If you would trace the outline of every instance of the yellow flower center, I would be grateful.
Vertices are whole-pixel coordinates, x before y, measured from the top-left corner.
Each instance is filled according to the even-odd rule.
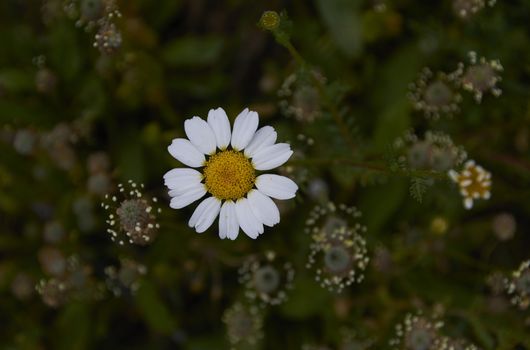
[[[232,150],[224,150],[210,157],[205,166],[203,173],[207,190],[216,198],[224,200],[236,200],[245,196],[252,188],[255,182],[255,171],[250,161],[240,152]]]
[[[486,173],[482,174],[477,168],[476,166],[470,166],[465,169],[470,173],[465,175],[460,173],[458,180],[460,186],[465,189],[469,196],[471,197],[475,194],[478,194],[480,198],[485,197],[486,193],[490,191],[491,185],[490,180],[486,178]]]

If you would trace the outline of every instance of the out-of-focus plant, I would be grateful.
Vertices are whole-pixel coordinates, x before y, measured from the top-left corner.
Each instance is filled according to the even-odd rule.
[[[529,281],[530,145],[528,17],[530,6],[525,1],[447,0],[442,1],[336,0],[251,2],[111,0],[0,1],[0,284],[0,348],[13,349],[167,349],[420,349],[425,350],[530,349]],[[212,193],[195,208],[170,209],[190,200],[189,174],[198,194]],[[223,123],[206,117],[225,109]],[[256,240],[234,233],[235,223]],[[266,167],[272,174],[261,178],[268,186],[256,181]],[[181,167],[170,154],[192,168],[168,172]],[[217,216],[227,231],[219,238]],[[288,201],[275,201],[285,191],[293,198]],[[234,216],[236,201],[244,202]],[[244,118],[235,118],[248,105]]]

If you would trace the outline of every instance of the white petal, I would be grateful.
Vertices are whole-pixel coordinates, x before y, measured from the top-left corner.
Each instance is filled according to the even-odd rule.
[[[217,147],[222,150],[228,147],[230,143],[231,134],[230,125],[226,112],[221,108],[214,109],[209,110],[207,121],[215,135]]]
[[[294,152],[290,149],[290,145],[285,143],[280,143],[265,147],[255,154],[252,160],[253,165],[256,170],[269,170],[277,167],[285,163],[291,156]]]
[[[467,209],[471,209],[473,206],[473,199],[469,197],[468,197],[464,199],[464,207]]]
[[[222,206],[219,217],[219,235],[221,239],[227,238],[233,240],[237,238],[239,230],[239,226],[235,209],[235,203],[230,200],[226,200]]]
[[[199,220],[200,216],[201,217],[208,207],[208,205],[214,197],[209,197],[201,201],[201,203],[197,206],[188,222],[188,226],[191,227],[195,227],[195,226]]]
[[[194,169],[188,168],[175,168],[166,172],[163,177],[166,181],[167,180],[174,178],[178,178],[197,177],[197,175],[200,179],[203,175],[198,171]]]
[[[448,171],[448,175],[451,180],[455,182],[458,182],[459,175],[456,171],[451,169],[451,170]]]
[[[280,222],[280,214],[278,209],[276,205],[271,198],[263,194],[257,190],[251,190],[247,197],[251,208],[253,213],[261,222],[267,226],[271,227]]]
[[[189,227],[194,227],[197,233],[201,233],[207,230],[212,224],[219,213],[221,205],[221,201],[214,197],[209,197],[200,203],[195,210],[188,223]]]
[[[294,197],[298,188],[295,182],[288,178],[283,176],[271,174],[264,174],[256,177],[256,186],[259,190],[262,193],[273,198],[282,200],[289,199]]]
[[[259,234],[263,233],[263,226],[261,222],[255,217],[251,209],[247,198],[241,198],[236,202],[235,207],[238,222],[242,229],[250,238],[255,239]]]
[[[188,188],[201,182],[202,178],[202,174],[195,169],[187,168],[176,168],[167,172],[164,176],[164,182],[168,189],[173,190],[175,189],[181,192],[183,192]]]
[[[188,138],[193,145],[200,151],[205,154],[209,155],[214,153],[216,149],[216,138],[214,133],[207,122],[196,116],[186,120],[184,124],[185,131]]]
[[[258,130],[255,134],[253,138],[247,146],[244,151],[244,153],[247,157],[251,158],[264,147],[272,145],[276,142],[277,134],[273,127],[269,126],[264,126]]]
[[[249,143],[252,139],[255,133],[259,123],[259,118],[257,113],[253,111],[249,111],[247,108],[240,113],[235,119],[234,124],[231,140],[231,144],[234,149],[240,151],[244,149]]]
[[[171,155],[182,163],[191,167],[199,167],[203,166],[205,162],[205,158],[203,154],[194,146],[192,144],[188,139],[178,138],[173,140],[171,146],[168,146],[168,150]]]
[[[203,188],[204,188],[204,184],[200,182],[193,182],[191,183],[187,183],[178,187],[171,189],[168,193],[170,197],[175,197],[180,196],[186,193],[198,191]]]
[[[202,185],[195,188],[193,188],[180,195],[178,195],[171,199],[170,207],[174,209],[179,209],[184,207],[190,204],[204,196],[206,192],[206,187]]]

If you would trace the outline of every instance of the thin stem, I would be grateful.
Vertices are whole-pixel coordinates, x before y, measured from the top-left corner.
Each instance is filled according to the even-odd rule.
[[[283,41],[279,41],[289,52],[297,62],[299,64],[306,67],[307,63],[306,62],[295,47],[294,47],[290,41],[291,40],[281,40]]]
[[[320,96],[322,97],[329,109],[332,117],[344,139],[348,144],[353,151],[357,148],[351,135],[348,131],[348,127],[337,107],[333,101],[331,100],[326,92],[324,83],[315,76],[311,74],[312,79],[316,86]],[[286,48],[294,59],[296,60],[298,64],[304,67],[308,66],[306,61],[294,46],[289,39],[278,40],[278,42]]]
[[[337,165],[363,169],[389,174],[410,177],[426,177],[438,179],[446,179],[446,174],[427,170],[410,170],[396,169],[398,170],[391,169],[383,165],[374,163],[361,162],[347,158],[307,158],[305,159],[298,159],[290,161],[288,165],[295,166],[316,166],[329,165],[333,166]]]

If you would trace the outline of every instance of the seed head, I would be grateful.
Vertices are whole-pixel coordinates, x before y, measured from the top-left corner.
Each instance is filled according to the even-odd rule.
[[[245,286],[245,296],[251,301],[257,301],[260,306],[281,304],[288,299],[287,290],[291,289],[295,273],[291,263],[279,259],[274,252],[268,252],[261,257],[252,256],[247,259],[239,270],[239,282]]]
[[[106,195],[104,201],[101,205],[108,213],[108,217],[106,221],[109,226],[107,232],[111,235],[111,239],[122,246],[126,241],[132,244],[143,245],[147,245],[153,241],[159,229],[156,214],[160,212],[160,208],[155,208],[156,198],[149,199],[142,194],[143,185],[138,185],[130,179],[126,186],[122,184],[118,184],[118,193],[115,195]]]
[[[254,347],[263,336],[263,316],[257,307],[253,306],[247,306],[237,301],[233,306],[226,310],[223,316],[223,321],[226,326],[228,339],[233,349],[240,346],[245,347]]]
[[[310,214],[310,218],[306,222],[306,233],[310,234],[312,239],[307,265],[307,268],[315,269],[316,279],[322,287],[334,292],[340,293],[343,289],[357,282],[361,282],[364,278],[364,273],[369,261],[365,240],[362,236],[366,231],[366,227],[350,219],[355,219],[361,215],[356,208],[343,205],[338,206],[329,202],[327,206],[316,206]],[[348,219],[353,222],[348,224]]]
[[[280,22],[281,22],[280,16],[277,12],[273,11],[265,11],[262,15],[259,21],[259,26],[264,29],[266,30],[270,30],[271,31],[276,29],[280,26]]]

